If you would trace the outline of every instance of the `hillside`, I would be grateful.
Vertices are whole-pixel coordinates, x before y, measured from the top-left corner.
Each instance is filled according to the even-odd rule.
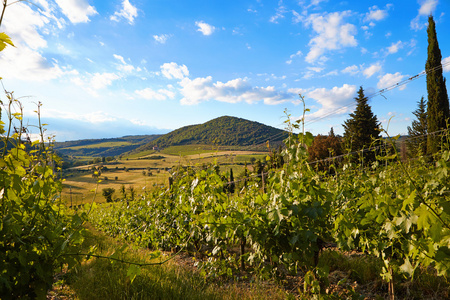
[[[140,147],[133,151],[134,152],[149,150],[156,146],[161,149],[177,145],[190,145],[195,144],[229,146],[244,146],[259,145],[264,143],[269,140],[273,144],[279,143],[287,137],[288,133],[282,130],[253,121],[246,120],[241,118],[227,116],[223,116],[209,121],[202,124],[186,126],[173,131],[154,140],[145,145]]]
[[[139,135],[137,136],[126,136],[118,138],[96,139],[91,139],[62,142],[56,142],[54,147],[57,152],[63,155],[70,156],[86,156],[99,157],[116,156],[131,151],[156,139],[162,135]]]

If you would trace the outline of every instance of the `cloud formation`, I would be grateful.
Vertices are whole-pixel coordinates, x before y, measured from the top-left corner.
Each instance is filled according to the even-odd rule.
[[[438,2],[438,0],[418,0],[420,7],[418,11],[418,15],[411,21],[410,26],[413,29],[417,31],[417,30],[421,30],[422,28],[426,27],[427,23],[423,21],[421,21],[422,17],[426,17],[432,14],[435,10],[437,6]]]
[[[166,34],[163,34],[159,35],[153,35],[154,40],[158,43],[163,44],[167,43],[166,42],[170,37],[170,35]]]
[[[342,73],[347,74],[356,75],[359,71],[359,70],[358,66],[354,65],[350,66],[349,66],[345,68],[341,71]]]
[[[261,101],[265,104],[273,105],[289,101],[293,99],[293,95],[289,93],[277,92],[273,86],[263,87],[252,87],[249,83],[246,78],[237,78],[224,83],[219,81],[213,82],[212,77],[209,76],[204,78],[196,78],[192,80],[188,78],[185,78],[179,83],[181,87],[180,92],[183,96],[180,103],[184,105],[192,105],[212,100],[229,103],[236,103],[245,102],[250,104]]]
[[[110,18],[110,20],[117,22],[119,22],[122,18],[127,20],[130,25],[134,24],[134,20],[138,15],[137,8],[130,3],[129,0],[123,0],[122,4],[122,8],[118,11],[115,12]]]
[[[404,44],[402,41],[399,41],[395,43],[390,44],[392,45],[388,47],[387,48],[387,54],[393,54],[398,52],[399,50],[399,49],[403,48]]]
[[[195,23],[198,28],[197,31],[201,32],[204,35],[208,36],[212,34],[215,30],[215,27],[202,21],[199,21],[195,22]]]
[[[450,72],[450,56],[447,57],[442,60],[443,69],[443,72]]]
[[[381,65],[378,61],[377,63],[371,65],[367,68],[363,70],[363,73],[366,78],[370,78],[372,76],[376,73],[380,71],[381,71],[382,66]]]
[[[322,107],[315,112],[307,115],[307,120],[311,121],[328,116],[333,115],[340,115],[351,111],[352,104],[351,99],[356,96],[356,86],[352,85],[345,84],[341,87],[336,86],[331,89],[322,88],[318,88],[307,93],[307,97],[314,99]]]
[[[175,97],[175,93],[169,90],[165,89],[159,89],[156,91],[150,88],[146,88],[141,90],[136,90],[135,93],[136,94],[141,97],[148,100],[154,100],[163,101],[168,99],[172,99]]]
[[[354,47],[358,44],[355,38],[356,32],[356,27],[352,24],[344,22],[344,18],[350,15],[351,11],[346,11],[342,12],[336,12],[323,15],[315,14],[310,15],[305,21],[307,26],[312,26],[312,28],[317,35],[309,41],[310,50],[305,59],[309,63],[313,63],[326,60],[324,53],[328,50],[338,50],[344,47]]]
[[[275,15],[274,15],[268,20],[271,22],[276,24],[278,23],[278,19],[282,19],[287,11],[286,7],[283,5],[283,1],[281,0],[280,0],[277,7]]]
[[[64,15],[73,23],[86,23],[90,21],[89,17],[97,14],[96,8],[92,6],[85,0],[55,0],[58,5],[61,9]]]
[[[377,84],[377,88],[379,89],[383,89],[391,86],[403,80],[408,75],[403,75],[399,72],[397,72],[393,74],[392,73],[388,73],[382,76],[379,80]],[[399,87],[399,90],[404,90],[406,87],[406,85],[403,85]]]
[[[162,75],[165,77],[169,79],[180,79],[180,80],[188,76],[189,76],[189,71],[186,65],[179,65],[174,62],[170,62],[172,63],[165,63],[160,67]]]
[[[380,9],[375,5],[371,7],[370,6],[368,14],[367,12],[364,19],[365,22],[377,21],[380,21],[384,19],[388,16],[387,9]],[[387,6],[388,8],[390,7],[388,6]]]
[[[3,20],[2,26],[4,26],[3,30],[10,36],[16,47],[6,47],[0,58],[0,64],[3,77],[34,81],[44,81],[54,79],[62,76],[69,71],[58,65],[56,61],[50,62],[42,55],[43,49],[47,48],[47,42],[44,37],[40,32],[47,27],[54,17],[46,13],[45,15],[34,11],[24,3],[19,2],[10,6]]]

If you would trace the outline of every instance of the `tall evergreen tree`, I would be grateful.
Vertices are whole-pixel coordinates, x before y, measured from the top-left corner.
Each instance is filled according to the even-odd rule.
[[[416,116],[417,120],[413,120],[411,126],[407,126],[409,138],[407,142],[407,146],[410,154],[414,156],[419,154],[420,155],[425,155],[427,152],[427,135],[428,130],[427,119],[427,103],[422,96],[418,104],[418,108],[412,113]]]
[[[344,146],[351,151],[356,151],[369,148],[374,140],[380,138],[380,124],[377,119],[376,115],[373,114],[371,107],[368,103],[367,97],[365,97],[363,88],[361,86],[358,92],[358,97],[354,98],[356,100],[357,104],[355,111],[350,114],[350,118],[344,122]],[[365,158],[372,156],[374,155],[370,153],[365,153]]]
[[[233,170],[234,169],[230,168],[230,178],[229,193],[234,194],[235,190],[235,184],[234,179]]]
[[[433,133],[446,128],[446,123],[449,117],[449,101],[446,86],[446,82],[443,76],[442,66],[441,62],[442,58],[438,43],[435,26],[434,18],[430,15],[428,21],[429,22],[427,31],[428,37],[428,56],[425,68],[427,75],[428,109],[427,110],[428,131],[427,148],[428,154],[436,153],[439,149],[440,141],[440,134],[433,134]]]

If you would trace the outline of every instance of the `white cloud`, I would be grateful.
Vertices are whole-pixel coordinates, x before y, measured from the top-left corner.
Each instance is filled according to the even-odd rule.
[[[56,0],[56,2],[61,9],[64,15],[73,23],[85,23],[90,21],[89,17],[97,14],[96,8],[92,6],[85,0]]]
[[[407,75],[403,75],[399,72],[397,72],[394,74],[388,73],[382,76],[378,82],[377,84],[377,88],[379,89],[383,89],[391,86],[403,80]],[[403,85],[399,87],[400,90],[404,90],[406,87],[406,85]]]
[[[366,78],[370,78],[372,76],[376,73],[380,71],[382,67],[379,62],[376,63],[371,65],[367,68],[363,70],[363,73]]]
[[[132,65],[127,63],[122,56],[114,54],[113,53],[113,57],[118,60],[121,64],[118,65],[118,70],[128,73],[130,73],[137,69]]]
[[[163,34],[159,35],[153,35],[154,40],[158,43],[163,44],[167,43],[166,42],[170,37],[170,35],[166,34]]]
[[[120,78],[120,76],[114,73],[94,73],[93,77],[91,79],[91,86],[96,90],[105,88],[108,86],[112,85],[113,81],[114,81]]]
[[[283,4],[283,2],[284,1],[280,0],[277,7],[275,15],[270,18],[269,21],[273,23],[278,23],[278,19],[280,19],[284,18],[284,15],[287,11],[286,7]]]
[[[342,73],[347,74],[356,75],[359,71],[359,70],[358,66],[354,65],[350,66],[349,66],[345,68],[341,71]]]
[[[57,61],[50,62],[41,54],[47,46],[47,42],[40,32],[45,29],[52,28],[51,21],[54,21],[54,17],[48,12],[39,13],[33,10],[26,4],[19,2],[9,6],[2,23],[3,31],[8,33],[16,47],[7,46],[0,57],[0,68],[4,77],[20,79],[20,80],[41,81],[45,81],[55,79],[64,75],[68,70],[58,65]],[[47,6],[43,5],[44,9]]]
[[[24,44],[34,50],[47,47],[47,42],[41,35],[38,30],[44,28],[50,22],[49,18],[34,11],[28,6],[22,3],[16,3],[13,5],[9,6],[4,18],[2,25],[5,27],[1,30],[5,32],[11,37],[14,44]],[[21,47],[18,47],[19,50]]]
[[[314,99],[317,103],[321,105],[321,108],[315,112],[307,115],[307,119],[311,120],[319,118],[333,114],[334,115],[343,114],[351,111],[350,102],[352,98],[356,95],[356,85],[351,85],[345,84],[341,87],[334,87],[331,89],[322,88],[318,88],[307,93],[307,97]]]
[[[34,51],[27,47],[19,48],[7,47],[2,53],[0,57],[0,65],[2,72],[2,77],[9,78],[14,78],[22,80],[37,81],[46,81],[58,78],[64,75],[66,72],[60,67],[56,63],[52,64],[50,63],[36,51]]]
[[[421,20],[424,15],[426,17],[432,14],[435,10],[438,3],[438,0],[418,0],[420,7],[418,11],[418,15],[412,20],[411,19],[410,27],[415,30],[420,30],[425,27],[426,27],[427,23]]]
[[[169,79],[182,79],[185,77],[189,76],[189,71],[186,65],[179,65],[174,62],[170,62],[172,63],[165,63],[160,67],[163,76]]]
[[[156,100],[161,101],[169,99],[173,99],[175,97],[175,93],[169,90],[163,89],[159,89],[158,91],[154,91],[154,90],[150,88],[146,88],[141,90],[136,90],[135,93],[145,99],[150,100]]]
[[[198,28],[197,31],[201,32],[204,35],[208,36],[212,34],[215,30],[215,27],[202,21],[199,21],[195,22],[195,23]]]
[[[129,0],[124,0],[122,3],[122,8],[120,11],[116,11],[110,18],[110,20],[117,22],[122,18],[126,19],[130,25],[134,23],[134,19],[138,16],[137,8],[130,3]]]
[[[389,54],[393,54],[398,52],[399,50],[399,49],[403,48],[404,44],[402,41],[398,41],[397,43],[392,43],[391,46],[387,47],[387,53]]]
[[[85,114],[79,114],[72,112],[56,110],[51,108],[47,108],[41,111],[41,118],[54,118],[55,114],[60,119],[69,119],[87,122],[92,123],[98,123],[110,121],[115,121],[118,119],[106,113],[101,111],[90,112]]]
[[[88,73],[84,76],[72,77],[71,82],[81,87],[93,96],[98,97],[99,95],[97,91],[105,88],[112,85],[114,81],[119,80],[117,79],[123,78],[119,74],[104,72],[106,73],[96,73],[92,74]]]
[[[388,16],[387,10],[380,9],[375,5],[371,7],[370,6],[369,10],[364,19],[365,22],[378,21],[380,21],[384,19]]]
[[[242,102],[253,103],[261,101],[270,105],[277,104],[292,100],[292,95],[287,93],[277,92],[273,86],[263,87],[253,87],[248,83],[247,79],[237,78],[224,83],[219,81],[214,83],[211,76],[204,78],[196,78],[192,80],[188,78],[184,78],[180,83],[181,87],[180,92],[183,96],[180,103],[184,105],[192,105],[211,100],[230,103],[237,103]]]
[[[421,5],[419,9],[419,15],[427,16],[433,13],[438,3],[438,0],[421,0],[423,1],[419,1],[420,5]]]
[[[441,63],[442,63],[443,67],[443,72],[450,72],[450,56],[449,56],[445,58],[444,58]]]
[[[326,60],[323,56],[326,50],[337,50],[346,47],[353,47],[357,45],[357,42],[355,38],[356,31],[356,27],[351,24],[343,22],[344,17],[349,16],[351,12],[349,11],[345,11],[343,12],[335,12],[324,15],[314,14],[310,15],[306,21],[306,25],[311,25],[313,29],[317,34],[315,37],[310,40],[309,45],[311,46],[310,51],[307,55],[305,60],[310,63]]]
[[[294,54],[290,55],[290,59],[286,61],[287,64],[291,64],[294,58],[299,56],[303,55],[302,51],[298,50],[300,51],[298,51]]]

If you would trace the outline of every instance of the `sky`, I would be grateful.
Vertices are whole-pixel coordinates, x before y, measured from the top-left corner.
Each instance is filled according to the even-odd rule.
[[[305,129],[315,134],[327,134],[332,126],[336,134],[343,134],[343,124],[355,107],[357,90],[362,86],[366,96],[376,95],[368,100],[381,125],[390,135],[405,134],[414,117],[413,112],[422,96],[427,97],[425,75],[407,80],[424,71],[427,54],[427,24],[430,13],[434,16],[445,76],[450,76],[450,0],[349,1],[315,0],[214,0],[33,0],[15,3],[9,0],[0,30],[10,36],[15,46],[0,52],[0,73],[4,89],[20,100],[24,108],[24,120],[31,130],[37,122],[36,111],[39,102],[42,122],[46,124],[46,134],[60,141],[94,138],[108,138],[128,135],[161,134],[188,125],[199,124],[224,115],[239,117],[283,129],[288,114],[296,120],[304,115]],[[6,104],[6,98],[3,92],[0,98]]]

